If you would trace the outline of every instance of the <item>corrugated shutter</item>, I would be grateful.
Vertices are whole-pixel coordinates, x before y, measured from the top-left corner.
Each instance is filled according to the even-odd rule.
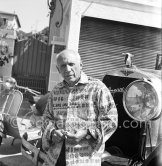
[[[83,63],[83,68],[86,73],[90,76],[101,79],[108,70],[110,70],[124,66],[124,57],[120,54],[124,52],[129,52],[135,55],[134,64],[140,67],[151,69],[155,68],[156,57],[157,53],[161,53],[161,29],[154,28],[137,25],[100,19],[87,17],[83,17],[81,23],[81,28],[79,46],[79,52],[81,56]]]

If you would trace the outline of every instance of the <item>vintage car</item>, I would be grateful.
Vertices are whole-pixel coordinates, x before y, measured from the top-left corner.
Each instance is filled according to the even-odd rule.
[[[103,79],[103,81],[110,90],[112,94],[117,107],[119,117],[118,122],[118,127],[116,131],[112,136],[106,143],[106,150],[112,154],[130,160],[121,160],[127,163],[125,165],[141,164],[153,166],[158,164],[158,166],[162,165],[162,158],[160,158],[160,154],[162,151],[162,147],[161,143],[162,139],[162,122],[161,113],[162,109],[161,104],[161,70],[154,70],[138,68],[132,64],[131,59],[132,54],[126,53],[125,62],[126,66],[122,68],[107,72]],[[121,163],[120,159],[108,157],[110,163],[110,160],[116,164],[117,161]]]
[[[127,65],[122,68],[116,69],[112,71],[108,71],[103,78],[103,81],[110,90],[114,99],[118,112],[118,127],[116,131],[106,143],[105,153],[102,156],[102,166],[116,165],[135,166],[133,165],[152,166],[158,166],[162,165],[162,160],[161,156],[162,152],[162,121],[161,114],[162,110],[161,105],[161,70],[156,70],[144,69],[138,68],[132,64],[131,60],[132,54],[125,53],[125,64]],[[27,140],[27,133],[22,138],[22,145],[21,149],[24,156],[25,156],[34,162],[41,165],[40,161],[44,160],[45,154],[41,150],[41,148],[35,146]]]

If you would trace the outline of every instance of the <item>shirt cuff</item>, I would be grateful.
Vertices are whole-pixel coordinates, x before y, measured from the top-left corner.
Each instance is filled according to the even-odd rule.
[[[98,139],[98,137],[95,129],[88,129],[86,139],[94,138],[92,139],[96,140]]]

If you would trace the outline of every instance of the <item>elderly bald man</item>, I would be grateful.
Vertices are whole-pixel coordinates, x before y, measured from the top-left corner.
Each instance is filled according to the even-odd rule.
[[[83,65],[79,53],[72,50],[68,50],[66,49],[59,53],[56,57],[57,68],[59,73],[63,77],[63,81],[57,84],[50,93],[45,111],[43,115],[43,123],[42,128],[43,132],[42,143],[42,147],[47,155],[45,160],[44,165],[55,166],[66,166],[64,165],[73,166],[101,166],[101,156],[104,150],[105,143],[115,131],[117,127],[117,122],[118,118],[117,111],[116,107],[110,92],[104,84],[99,80],[88,76],[84,73],[82,69]]]

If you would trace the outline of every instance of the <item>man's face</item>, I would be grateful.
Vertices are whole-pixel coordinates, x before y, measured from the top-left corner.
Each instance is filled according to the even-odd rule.
[[[70,85],[68,86],[74,86],[74,85],[78,80],[80,78],[81,68],[82,70],[82,65],[80,61],[80,60],[77,55],[76,55],[72,52],[68,52],[68,51],[64,53],[58,57],[57,62],[57,68],[59,72],[67,83]]]

